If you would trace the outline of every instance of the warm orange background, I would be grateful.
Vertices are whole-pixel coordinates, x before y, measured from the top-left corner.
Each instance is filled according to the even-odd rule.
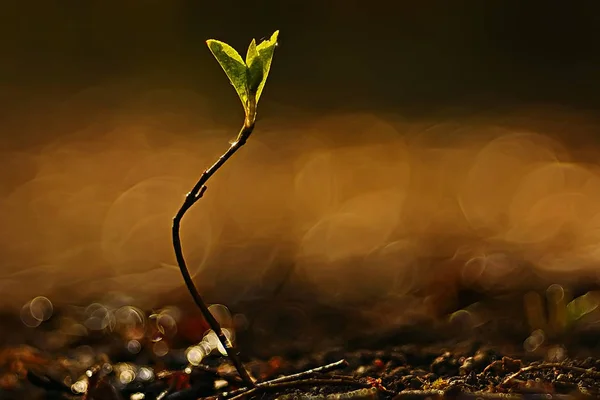
[[[313,287],[327,302],[361,300],[375,296],[405,296],[436,285],[521,285],[523,270],[538,271],[551,282],[556,272],[587,272],[594,282],[600,254],[600,191],[597,50],[597,16],[592,5],[555,6],[544,1],[544,12],[529,3],[511,1],[481,6],[479,1],[452,6],[442,0],[422,3],[398,2],[395,10],[375,2],[238,2],[150,1],[87,2],[68,9],[43,1],[29,9],[15,3],[2,12],[2,62],[0,162],[0,306],[19,307],[35,295],[45,295],[57,303],[77,303],[117,291],[133,296],[136,304],[157,305],[186,294],[174,262],[170,240],[170,222],[186,191],[235,136],[242,117],[237,98],[202,41],[212,36],[243,48],[252,36],[266,36],[279,27],[282,37],[253,138],[211,182],[206,196],[183,221],[184,248],[198,283],[211,300],[229,304],[271,292],[285,274],[285,265],[297,266],[289,281]]]

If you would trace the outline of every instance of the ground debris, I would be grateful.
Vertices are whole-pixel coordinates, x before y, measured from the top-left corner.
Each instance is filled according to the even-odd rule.
[[[265,400],[335,400],[480,399],[573,399],[596,398],[600,395],[600,376],[595,359],[567,359],[561,362],[527,361],[477,348],[471,355],[461,350],[439,348],[436,357],[431,348],[416,349],[409,346],[378,351],[366,350],[355,350],[345,353],[348,359],[324,364],[332,355],[323,352],[292,359],[281,358],[264,360],[254,360],[249,364],[257,366],[263,375],[254,388],[244,388],[240,379],[232,373],[224,357],[210,357],[198,366],[182,365],[178,368],[165,369],[165,364],[109,363],[89,366],[83,370],[78,363],[36,352],[31,349],[5,350],[2,377],[12,373],[15,378],[13,384],[0,389],[0,399],[39,398],[96,400],[149,399],[172,400],[183,399],[242,400],[254,398]],[[84,382],[84,390],[77,391],[72,384]],[[336,349],[335,355],[345,354]]]
[[[62,348],[27,345],[0,347],[0,399],[159,400],[297,400],[321,400],[490,399],[579,399],[600,397],[600,354],[595,347],[582,348],[578,354],[574,349],[549,343],[536,349],[536,353],[525,351],[522,342],[517,343],[465,338],[448,340],[443,338],[438,342],[410,342],[390,336],[373,347],[364,348],[352,344],[347,347],[332,347],[311,351],[281,351],[269,356],[246,359],[244,363],[255,385],[247,388],[227,359],[216,349],[197,359],[190,356],[189,349],[203,350],[202,344],[167,334],[169,329],[163,328],[163,336],[156,337],[154,329],[146,332],[131,330],[84,336],[70,341]],[[49,331],[37,330],[30,334],[43,336]],[[552,356],[557,348],[563,349],[559,358]],[[135,310],[127,308],[129,317]]]

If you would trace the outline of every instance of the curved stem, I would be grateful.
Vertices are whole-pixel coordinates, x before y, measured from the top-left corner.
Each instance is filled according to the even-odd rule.
[[[182,248],[180,234],[180,229],[181,221],[185,214],[203,195],[207,188],[205,184],[220,167],[240,148],[244,145],[254,128],[254,123],[249,123],[247,118],[237,138],[237,139],[229,148],[211,167],[204,171],[200,178],[192,189],[186,196],[182,205],[173,219],[172,230],[172,235],[173,245],[177,262],[186,285],[194,301],[199,308],[204,318],[215,333],[226,351],[229,358],[234,365],[245,385],[251,388],[255,386],[247,371],[240,360],[239,355],[233,344],[224,334],[219,323],[210,312],[206,304],[203,300],[195,285],[187,267]]]

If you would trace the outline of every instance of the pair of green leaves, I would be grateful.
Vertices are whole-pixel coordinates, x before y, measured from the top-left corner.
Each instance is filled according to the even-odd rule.
[[[256,106],[264,88],[265,84],[271,65],[274,52],[277,42],[279,31],[276,31],[269,39],[263,41],[257,45],[255,39],[253,39],[247,51],[246,60],[244,61],[238,52],[229,45],[223,42],[215,40],[208,40],[207,45],[225,72],[243,104],[246,116],[253,121],[256,113]]]

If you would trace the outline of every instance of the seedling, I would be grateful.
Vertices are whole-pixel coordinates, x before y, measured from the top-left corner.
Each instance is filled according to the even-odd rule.
[[[208,40],[207,44],[210,50],[219,63],[231,82],[241,101],[245,112],[244,122],[236,140],[231,143],[228,149],[212,166],[205,170],[195,185],[187,195],[181,207],[173,219],[172,232],[173,245],[178,265],[186,285],[192,297],[209,325],[214,332],[225,349],[229,358],[247,387],[256,387],[240,360],[237,351],[230,340],[225,336],[218,322],[210,312],[198,291],[189,272],[183,254],[180,236],[180,224],[185,214],[196,202],[202,198],[207,188],[206,183],[214,174],[235,152],[244,145],[254,129],[256,117],[257,104],[263,91],[270,69],[279,31],[276,31],[269,39],[263,41],[257,45],[254,38],[250,44],[244,61],[237,51],[226,43],[215,40]]]

